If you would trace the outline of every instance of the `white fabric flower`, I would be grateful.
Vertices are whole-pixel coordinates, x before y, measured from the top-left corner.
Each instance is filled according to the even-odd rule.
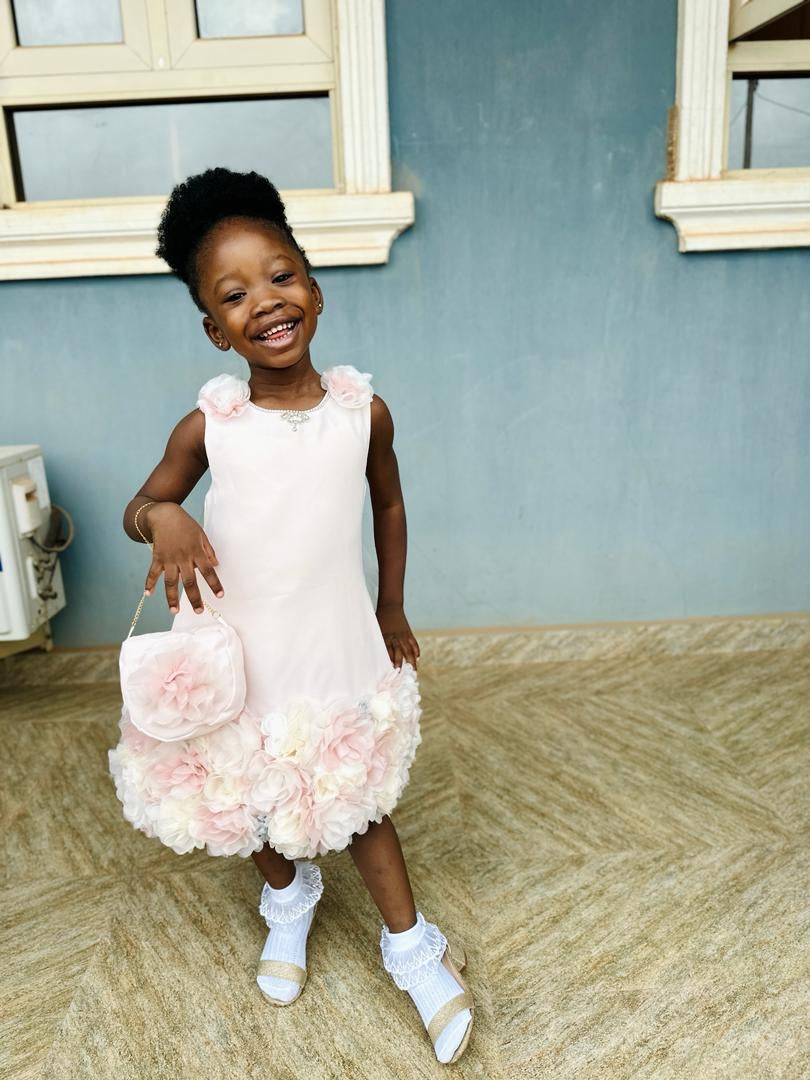
[[[175,798],[170,796],[161,800],[157,817],[156,832],[162,843],[171,848],[178,854],[183,854],[202,846],[201,842],[193,838],[189,828],[193,817],[199,805],[199,798]]]
[[[321,386],[325,389],[342,405],[352,408],[359,408],[369,403],[373,397],[373,390],[371,386],[371,373],[362,373],[355,367],[351,365],[335,365],[325,370],[321,377]]]
[[[285,758],[302,767],[307,765],[317,752],[324,720],[318,709],[308,701],[302,700],[292,704],[286,713],[273,713],[263,722],[265,733],[264,744],[266,752],[275,758]]]
[[[232,774],[227,776],[215,775],[209,775],[202,790],[202,798],[208,808],[216,813],[233,808],[244,803],[247,792],[247,783],[243,776]]]
[[[244,710],[237,719],[222,726],[208,735],[200,737],[194,741],[201,756],[211,771],[223,775],[234,773],[240,774],[246,772],[255,753],[261,749],[261,736],[256,719]]]
[[[247,381],[229,374],[220,374],[205,383],[199,392],[197,405],[206,416],[227,419],[240,415],[247,407],[250,396],[250,388]]]

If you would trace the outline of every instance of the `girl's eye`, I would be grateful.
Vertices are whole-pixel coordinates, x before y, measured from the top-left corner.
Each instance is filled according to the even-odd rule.
[[[287,272],[277,275],[273,278],[274,283],[282,283],[292,277],[294,275],[290,272]]]
[[[244,294],[241,292],[234,292],[227,295],[224,301],[225,303],[229,303],[236,300],[241,298]]]

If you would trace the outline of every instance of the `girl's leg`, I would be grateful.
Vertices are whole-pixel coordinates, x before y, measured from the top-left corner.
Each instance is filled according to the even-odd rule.
[[[409,993],[426,1027],[443,1010],[447,1020],[438,1020],[441,1030],[435,1033],[435,1054],[440,1062],[450,1062],[466,1037],[472,1022],[471,1001],[447,965],[443,947],[446,942],[438,927],[417,914],[402,851],[396,831],[389,817],[385,816],[379,824],[372,822],[366,833],[354,836],[349,848],[354,862],[385,922],[381,942],[384,966],[399,987]]]
[[[268,934],[261,955],[257,982],[262,992],[276,1004],[288,1004],[299,995],[306,970],[306,945],[316,906],[322,892],[320,869],[311,862],[288,860],[266,844],[259,852],[253,853],[253,859],[265,879],[259,910],[268,927]],[[297,972],[298,978],[288,978],[292,966]]]
[[[266,844],[261,850],[252,854],[253,859],[268,884],[275,889],[283,889],[292,882],[295,872],[295,863],[274,850],[270,845]]]
[[[356,834],[353,838],[349,850],[354,862],[385,922],[391,932],[403,931],[413,926],[416,921],[416,910],[405,863],[399,840],[391,819],[386,815],[379,824],[371,823],[364,834]]]

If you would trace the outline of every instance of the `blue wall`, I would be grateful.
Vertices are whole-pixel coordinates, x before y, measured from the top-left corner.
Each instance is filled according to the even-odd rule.
[[[388,0],[391,119],[395,185],[417,193],[417,225],[395,243],[388,267],[321,271],[328,306],[313,354],[317,368],[348,361],[371,373],[394,415],[410,532],[406,609],[415,628],[558,623],[789,611],[810,608],[808,413],[810,309],[806,302],[807,251],[679,256],[673,227],[652,216],[652,188],[664,169],[665,115],[674,95],[676,1],[626,0],[619,8],[593,0],[512,0],[496,5]],[[173,423],[193,405],[201,381],[237,361],[220,358],[203,338],[197,313],[178,284],[164,276],[6,284],[0,288],[4,397],[2,442],[41,442],[55,499],[74,513],[79,538],[63,559],[70,605],[54,622],[57,644],[85,645],[120,640],[143,583],[147,558],[119,529],[122,509],[157,459]],[[166,621],[153,600],[152,626]],[[202,489],[190,502],[199,511]]]

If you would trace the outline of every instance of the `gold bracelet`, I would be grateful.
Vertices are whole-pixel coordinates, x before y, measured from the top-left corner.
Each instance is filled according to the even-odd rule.
[[[143,533],[138,524],[138,516],[143,509],[156,503],[153,500],[141,505],[135,513],[134,518],[134,525],[139,534],[147,545],[151,545],[151,541],[149,541]]]

